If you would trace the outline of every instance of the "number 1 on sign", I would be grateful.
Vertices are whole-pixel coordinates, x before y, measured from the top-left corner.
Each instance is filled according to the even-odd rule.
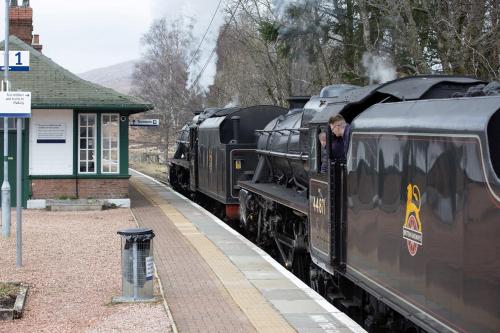
[[[22,65],[21,56],[21,52],[16,52],[18,53],[15,53],[16,58],[17,56],[17,61],[16,65]]]

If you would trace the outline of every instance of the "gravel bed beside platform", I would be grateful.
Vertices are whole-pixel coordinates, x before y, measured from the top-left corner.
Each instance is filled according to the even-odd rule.
[[[0,238],[0,281],[16,281],[25,283],[30,286],[22,319],[10,321],[0,321],[0,332],[126,332],[130,331],[153,332],[171,332],[172,327],[162,302],[137,304],[111,304],[111,298],[121,294],[120,236],[116,234],[118,230],[137,226],[129,209],[115,209],[97,212],[69,212],[23,211],[23,268],[16,268],[15,219],[15,210],[12,211],[12,233],[9,239]]]

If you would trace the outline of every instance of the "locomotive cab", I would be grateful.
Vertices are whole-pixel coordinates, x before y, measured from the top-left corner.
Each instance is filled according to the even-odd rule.
[[[310,235],[309,244],[312,259],[317,263],[326,263],[342,271],[345,260],[343,243],[344,239],[345,225],[342,212],[345,194],[345,172],[346,160],[342,158],[333,158],[332,146],[333,136],[328,126],[313,124],[309,129],[310,154],[309,167],[309,231]],[[326,134],[326,147],[323,147],[319,138],[322,132]]]

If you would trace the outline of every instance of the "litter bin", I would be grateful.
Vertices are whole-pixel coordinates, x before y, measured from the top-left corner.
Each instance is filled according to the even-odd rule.
[[[155,235],[151,229],[143,228],[134,228],[118,231],[117,233],[122,236],[121,246],[122,268],[122,299],[130,301],[145,300],[153,299],[153,239]]]

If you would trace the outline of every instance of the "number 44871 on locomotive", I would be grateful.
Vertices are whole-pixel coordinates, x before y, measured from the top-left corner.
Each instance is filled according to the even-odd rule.
[[[499,85],[462,77],[426,76],[400,79],[382,85],[365,87],[341,86],[327,87],[300,110],[290,111],[286,116],[274,119],[260,132],[257,150],[259,161],[252,181],[240,181],[240,221],[261,246],[274,249],[281,261],[337,306],[349,314],[371,332],[500,332],[500,104]],[[329,118],[341,114],[351,128],[344,140],[349,140],[347,155],[336,159],[331,148],[323,149],[318,138],[322,132],[326,133],[326,147],[331,147],[335,140],[329,126]]]

